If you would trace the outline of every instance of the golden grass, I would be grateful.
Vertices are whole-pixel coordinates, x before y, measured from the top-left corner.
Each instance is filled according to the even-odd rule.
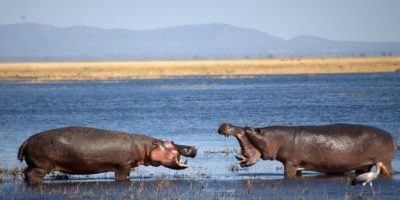
[[[242,76],[277,74],[321,74],[344,73],[364,73],[391,72],[400,71],[400,57],[368,57],[364,58],[310,58],[288,59],[239,60],[226,60],[184,61],[144,61],[110,62],[55,62],[50,63],[46,62],[40,63],[0,63],[0,80],[27,79],[34,81],[60,81],[83,80],[131,79],[151,79],[172,77],[179,76]]]

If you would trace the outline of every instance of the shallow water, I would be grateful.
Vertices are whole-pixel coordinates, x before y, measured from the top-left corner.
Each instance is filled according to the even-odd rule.
[[[31,135],[41,131],[65,126],[80,125],[143,134],[158,138],[173,140],[178,144],[193,145],[199,147],[198,156],[194,159],[189,159],[190,169],[177,171],[164,168],[142,167],[135,169],[131,176],[153,179],[163,178],[172,179],[186,179],[199,178],[209,180],[233,180],[253,178],[266,179],[281,179],[283,175],[282,164],[274,161],[261,161],[249,168],[241,169],[235,164],[234,153],[240,151],[237,141],[231,137],[227,139],[215,133],[222,122],[228,122],[242,126],[293,125],[322,124],[343,122],[350,123],[361,123],[379,127],[391,133],[399,144],[400,134],[400,73],[395,73],[383,74],[319,75],[263,76],[222,79],[213,77],[191,78],[179,78],[159,80],[136,80],[108,82],[89,82],[30,84],[11,82],[0,82],[0,155],[1,165],[7,167],[24,166],[15,159],[18,146]],[[400,156],[398,152],[393,163],[394,169],[400,171]],[[113,174],[103,174],[88,177],[93,178],[113,177]],[[227,151],[230,153],[217,153],[221,151]],[[394,179],[400,179],[397,174]]]
[[[400,195],[399,191],[400,183],[398,179],[394,180],[382,179],[376,181],[375,188],[375,195],[373,195],[369,187],[365,189],[363,198],[359,197],[360,187],[351,187],[348,183],[349,179],[345,177],[316,177],[312,176],[294,180],[259,180],[255,179],[237,180],[192,180],[188,179],[182,180],[136,180],[131,182],[123,183],[107,182],[103,181],[97,182],[56,182],[46,183],[37,188],[30,188],[19,182],[14,183],[0,184],[0,198],[9,199],[29,198],[40,199],[131,199],[399,199]]]

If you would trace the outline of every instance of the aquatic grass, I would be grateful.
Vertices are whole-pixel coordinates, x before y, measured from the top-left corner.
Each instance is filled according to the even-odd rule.
[[[19,165],[7,166],[7,167],[0,165],[0,182],[9,181],[13,180],[14,181],[18,181],[21,177],[21,181],[22,179],[23,174],[22,173],[25,168],[26,167],[22,167]]]
[[[138,178],[132,179],[130,183],[117,183],[113,181],[92,182],[83,180],[79,183],[72,180],[52,182],[46,181],[42,186],[35,188],[28,187],[24,189],[26,185],[19,180],[14,182],[10,181],[4,183],[0,183],[0,199],[12,195],[19,198],[55,198],[80,199],[84,198],[91,199],[353,199],[357,196],[357,192],[353,193],[349,184],[350,177],[334,177],[327,179],[332,181],[317,183],[313,183],[312,180],[321,181],[319,178],[315,179],[307,176],[301,179],[289,180],[284,179],[278,180],[266,180],[255,178],[240,179],[229,181],[216,180],[204,178],[212,175],[207,173],[208,169],[204,168],[194,168],[189,175],[171,174],[162,174],[154,179],[142,178]],[[327,186],[333,182],[343,187],[336,188],[329,187]],[[381,195],[381,189],[378,185],[379,190],[378,197]],[[9,184],[7,188],[3,185]]]
[[[228,169],[230,171],[235,172],[239,171],[240,168],[239,167],[236,163],[231,165],[230,165]]]
[[[247,182],[247,193],[250,194],[253,190],[253,179],[248,179]]]
[[[19,183],[7,188],[8,191],[4,191],[6,188],[4,184],[0,184],[0,198],[12,197],[25,198],[41,198],[94,199],[353,199],[358,197],[346,191],[342,194],[334,195],[328,192],[326,185],[322,185],[318,190],[312,189],[308,186],[307,181],[297,181],[294,187],[286,187],[282,185],[286,181],[270,182],[265,180],[249,179],[237,180],[233,182],[182,180],[171,180],[165,179],[163,180],[136,180],[129,183],[99,182],[94,183],[87,182],[63,184],[45,184],[36,188],[29,188],[23,189],[24,184]],[[368,199],[373,196],[367,195],[365,197]],[[399,195],[391,195],[395,199]],[[376,198],[380,197],[379,193]]]
[[[4,169],[2,165],[0,165],[0,182],[4,181]]]
[[[13,177],[15,182],[16,181],[20,178],[19,177],[23,175],[22,173],[23,171],[22,169],[18,167],[15,167],[11,169],[11,174]]]
[[[208,156],[215,154],[223,154],[224,156],[228,156],[232,154],[237,154],[239,151],[237,149],[233,149],[228,147],[224,147],[224,149],[222,150],[214,150],[210,149],[206,150],[203,151],[205,155],[210,155]]]

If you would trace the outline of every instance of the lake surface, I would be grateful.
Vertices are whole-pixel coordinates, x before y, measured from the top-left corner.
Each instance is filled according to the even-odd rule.
[[[312,125],[344,122],[349,123],[358,123],[376,126],[391,133],[398,143],[400,139],[400,73],[384,74],[318,75],[291,75],[243,77],[233,78],[201,77],[177,78],[158,80],[132,80],[122,81],[31,84],[14,82],[0,82],[0,164],[7,167],[24,166],[16,158],[17,151],[21,143],[34,133],[46,130],[66,126],[78,125],[143,134],[158,138],[172,140],[179,144],[198,146],[198,156],[194,159],[188,159],[189,168],[181,171],[170,170],[162,167],[139,167],[131,173],[132,178],[155,179],[161,178],[174,179],[199,177],[210,180],[223,180],[227,181],[252,178],[263,179],[283,179],[283,166],[277,161],[260,161],[250,168],[242,169],[235,164],[234,154],[241,151],[237,142],[233,137],[226,138],[217,134],[218,127],[223,121],[242,126],[262,127],[269,125]],[[397,151],[393,164],[395,170],[400,171],[400,155]],[[89,179],[112,178],[114,174],[102,174],[88,177]],[[400,175],[395,173],[394,180],[399,185]],[[230,153],[219,153],[226,150]],[[310,172],[304,174],[315,175]],[[78,179],[83,177],[72,177]]]

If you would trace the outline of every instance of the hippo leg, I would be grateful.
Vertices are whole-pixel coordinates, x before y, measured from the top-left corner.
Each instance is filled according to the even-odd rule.
[[[22,176],[23,180],[28,181],[27,178],[27,173],[33,168],[29,166],[23,171]]]
[[[293,163],[289,162],[288,162],[284,164],[284,174],[285,178],[295,178],[298,172],[297,168]],[[301,171],[300,172],[301,174]]]
[[[129,181],[129,177],[131,169],[131,166],[122,166],[118,168],[115,173],[115,181],[120,182],[122,182]]]
[[[33,186],[41,184],[43,178],[47,172],[45,170],[37,168],[32,168],[28,167],[24,172],[24,176],[25,180],[29,183],[29,185]]]
[[[296,174],[297,177],[301,177],[302,175],[302,171],[301,170],[297,170],[296,173]]]

